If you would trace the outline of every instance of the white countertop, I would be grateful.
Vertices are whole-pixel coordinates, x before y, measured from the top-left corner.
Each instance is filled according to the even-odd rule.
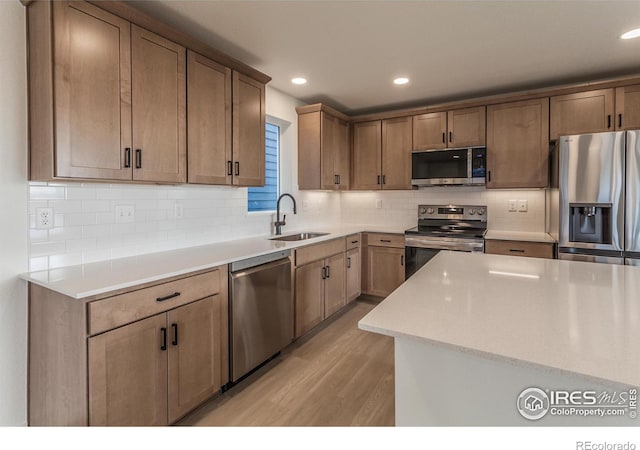
[[[544,232],[530,232],[508,231],[498,231],[486,230],[485,239],[519,241],[532,242],[553,243],[557,242],[550,235]]]
[[[280,250],[292,249],[325,241],[350,234],[364,231],[396,233],[403,233],[404,229],[395,227],[358,225],[348,225],[337,227],[309,227],[303,230],[283,230],[283,236],[303,232],[328,232],[328,235],[301,241],[287,242],[270,240],[273,236],[253,237],[149,254],[28,273],[21,275],[23,279],[76,299],[87,298],[117,290],[160,280],[214,267]]]
[[[360,329],[391,336],[416,338],[462,351],[477,352],[491,357],[504,358],[520,363],[533,364],[618,383],[640,386],[640,267],[496,255],[442,251],[359,322]]]

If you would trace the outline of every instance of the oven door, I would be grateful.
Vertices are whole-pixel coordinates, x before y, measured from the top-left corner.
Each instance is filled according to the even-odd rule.
[[[417,247],[411,247],[407,246],[405,249],[405,280],[410,277],[430,260],[437,255],[440,250],[438,249],[433,249]]]

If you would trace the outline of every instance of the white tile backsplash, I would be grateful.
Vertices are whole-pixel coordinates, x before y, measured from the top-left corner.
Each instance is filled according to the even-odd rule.
[[[30,188],[30,271],[116,258],[272,233],[275,213],[247,213],[247,189],[215,186],[175,186],[56,183],[31,183]],[[287,229],[306,228],[321,231],[322,226],[340,223],[355,224],[390,225],[403,229],[415,226],[418,204],[480,204],[488,206],[490,230],[545,231],[545,190],[528,190],[498,191],[475,187],[451,188],[434,188],[409,191],[374,191],[337,193],[320,191],[292,191],[297,200],[298,214],[293,216],[289,199],[282,200],[282,212],[287,214]],[[54,228],[49,230],[35,230],[35,207],[54,207]],[[135,217],[132,223],[116,223],[115,207],[126,204],[135,206]],[[528,200],[528,212],[508,212],[508,200]],[[183,207],[183,218],[175,218],[175,204]]]

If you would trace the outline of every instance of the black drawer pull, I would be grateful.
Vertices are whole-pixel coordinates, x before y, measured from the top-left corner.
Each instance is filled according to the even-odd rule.
[[[228,161],[227,164],[227,174],[228,176],[232,176],[232,161]]]
[[[511,249],[508,251],[512,252],[517,253],[525,253],[525,250],[523,249]]]
[[[167,329],[164,327],[161,328],[162,341],[161,348],[160,346],[161,351],[166,351],[167,349]]]
[[[386,184],[386,175],[382,175],[382,183],[383,185]]]
[[[351,257],[348,257],[347,260],[347,268],[351,268]]]
[[[136,149],[136,167],[137,169],[141,169],[142,167],[142,156],[141,154],[142,150],[140,149]]]
[[[235,176],[239,176],[240,174],[240,163],[236,161],[235,164]]]
[[[356,241],[351,241],[351,244],[355,244],[359,242],[358,240],[354,240]]]
[[[610,129],[611,127],[611,117],[610,113],[607,117],[607,129]]]
[[[391,243],[391,240],[384,239],[380,239],[380,242],[389,243]]]
[[[404,255],[401,255],[401,266],[404,266]]]
[[[446,141],[446,136],[445,138],[446,133],[444,131],[442,134],[442,143],[445,143]]]
[[[377,177],[377,184],[380,185],[381,183],[381,177],[379,174]]]
[[[622,126],[622,114],[618,114],[618,127],[621,128]]]
[[[178,324],[176,323],[174,323],[170,326],[172,327],[173,335],[172,344],[173,346],[177,346],[178,344]]]
[[[487,174],[488,174],[487,177],[487,181],[490,182],[491,182],[491,171],[489,170]]]
[[[125,148],[125,156],[124,167],[126,168],[130,168],[131,166],[131,148]]]
[[[156,299],[157,302],[161,302],[169,300],[176,297],[180,296],[182,294],[179,292],[175,292],[175,293],[168,295],[164,297],[160,297]]]
[[[452,133],[450,130],[449,135],[449,142],[452,142]]]

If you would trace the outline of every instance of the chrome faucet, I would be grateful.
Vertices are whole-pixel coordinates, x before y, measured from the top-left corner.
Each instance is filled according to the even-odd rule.
[[[280,219],[280,202],[282,198],[286,196],[291,198],[293,205],[293,213],[297,215],[296,208],[296,202],[294,197],[291,194],[285,193],[281,194],[277,201],[277,213],[276,222],[274,223],[275,227],[275,235],[281,235],[281,227],[286,225],[286,213],[283,217],[282,222]]]

